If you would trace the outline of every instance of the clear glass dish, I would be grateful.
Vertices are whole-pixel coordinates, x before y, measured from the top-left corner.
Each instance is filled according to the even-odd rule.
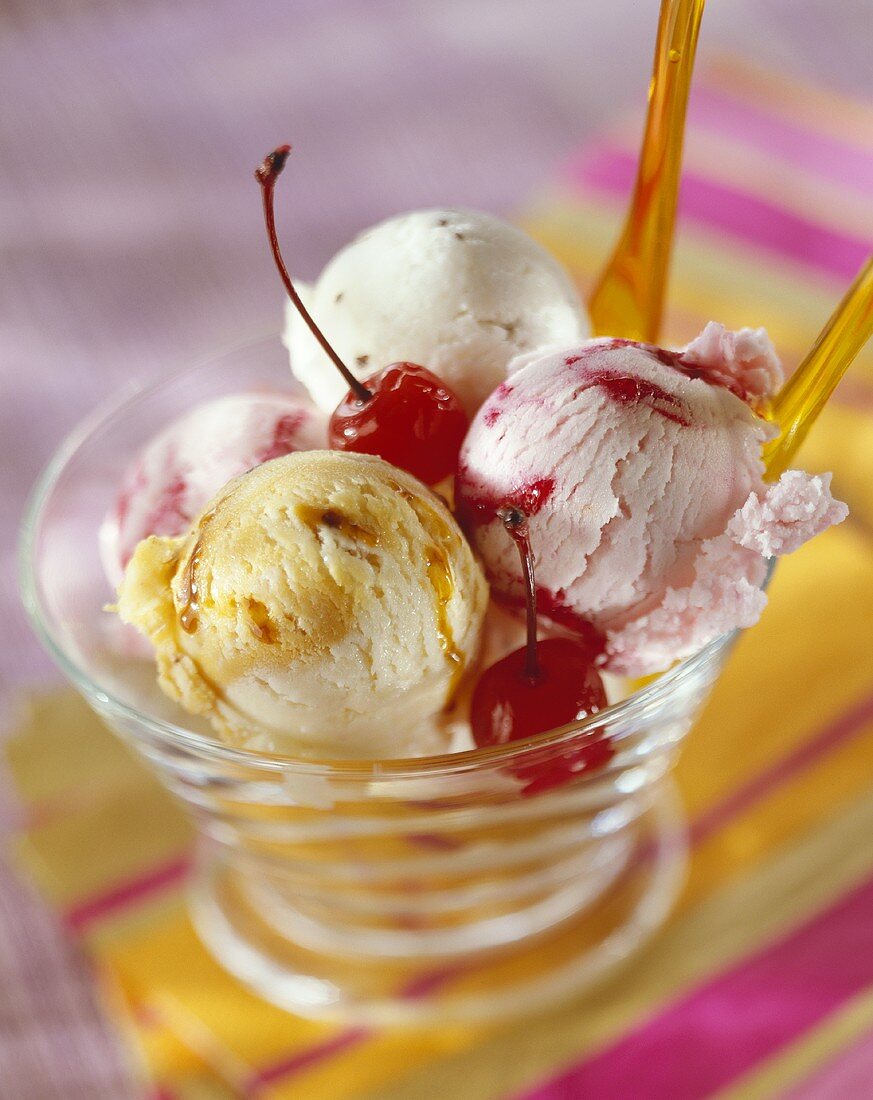
[[[199,935],[221,963],[265,998],[302,1015],[370,1023],[418,1023],[440,1019],[489,1019],[543,1008],[592,984],[633,952],[662,923],[682,883],[686,834],[669,775],[676,752],[723,666],[733,636],[725,636],[596,717],[512,746],[401,761],[315,762],[229,748],[161,694],[144,644],[103,609],[113,595],[100,566],[96,533],[130,457],[165,423],[204,400],[236,391],[288,389],[291,383],[285,353],[276,339],[241,347],[99,410],[66,440],[35,489],[22,540],[23,593],[34,626],[56,662],[105,722],[139,751],[192,812],[201,840],[190,901]],[[530,777],[572,768],[583,749],[608,738],[611,757],[600,770],[579,772],[563,783],[533,785]]]

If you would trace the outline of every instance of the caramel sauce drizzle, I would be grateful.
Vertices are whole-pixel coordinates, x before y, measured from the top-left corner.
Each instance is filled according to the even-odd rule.
[[[246,609],[252,630],[258,640],[268,645],[275,645],[279,640],[279,632],[276,624],[270,616],[266,606],[261,602],[252,598],[247,598],[245,602]]]
[[[464,671],[464,658],[456,643],[448,615],[448,606],[454,595],[456,587],[448,553],[442,546],[432,543],[425,550],[427,576],[434,592],[438,641],[445,658],[450,667],[450,678],[445,707],[451,705]],[[435,527],[445,547],[457,542],[456,532],[442,519],[437,509],[426,505],[396,482],[390,482],[391,487],[409,504],[424,528]]]
[[[360,542],[367,546],[373,547],[379,545],[379,539],[378,534],[356,523],[343,513],[336,509],[308,504],[299,504],[296,508],[297,515],[308,527],[316,533],[319,527],[327,527],[334,530],[346,538]]]
[[[436,608],[436,620],[438,639],[445,658],[450,667],[450,681],[446,702],[446,706],[452,701],[464,670],[464,660],[456,644],[448,615],[448,606],[454,594],[455,586],[447,552],[434,544],[430,544],[426,550],[426,561],[427,575],[434,592]]]
[[[183,572],[179,590],[181,605],[178,615],[180,624],[186,633],[193,634],[198,629],[200,608],[200,583],[197,572],[201,564],[203,545],[199,537],[189,557]]]
[[[203,549],[203,538],[206,528],[215,515],[215,507],[202,515],[198,527],[198,536],[182,573],[179,589],[179,598],[181,605],[178,614],[180,624],[185,633],[192,634],[198,629],[201,606],[201,591],[202,583],[198,575],[198,571],[202,563]]]

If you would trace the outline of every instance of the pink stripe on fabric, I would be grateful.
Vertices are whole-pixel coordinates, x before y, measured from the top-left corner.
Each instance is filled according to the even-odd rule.
[[[246,1092],[256,1093],[261,1089],[280,1080],[286,1081],[369,1037],[370,1033],[367,1029],[357,1028],[340,1032],[323,1042],[310,1047],[290,1057],[257,1072]]]
[[[806,1031],[873,982],[873,883],[871,879],[835,906],[783,940],[706,985],[592,1059],[525,1095],[525,1100],[568,1100],[572,1097],[623,1098],[646,1096],[646,1100],[703,1100]]]
[[[871,250],[871,242],[811,222],[770,202],[724,185],[694,173],[684,173],[679,204],[680,216],[795,261],[849,281],[857,272]],[[573,160],[567,167],[567,176],[574,185],[611,195],[626,196],[632,188],[636,170],[636,160],[625,152],[610,148],[601,148],[597,153]]]
[[[251,1082],[250,1089],[255,1092],[264,1086],[280,1080],[284,1082],[339,1053],[372,1037],[373,1031],[363,1028],[353,1028],[340,1032],[327,1040],[258,1071]],[[455,966],[429,972],[415,979],[404,988],[400,995],[403,999],[412,1000],[424,998],[435,992],[448,981],[460,974],[464,968]]]
[[[805,1081],[786,1092],[781,1100],[866,1100],[873,1092],[873,1034],[868,1034],[827,1063]]]
[[[439,851],[455,850],[462,845],[462,841],[451,836],[435,834],[410,834],[408,837],[409,841],[421,847]]]
[[[816,130],[809,129],[760,107],[710,88],[700,87],[693,92],[689,114],[689,126],[699,126],[718,135],[725,135],[764,151],[769,158],[782,160],[806,174],[856,189],[864,195],[873,194],[873,154],[869,148],[851,145]]]
[[[449,981],[465,973],[468,968],[461,965],[428,972],[408,983],[401,993],[401,998],[405,1000],[413,1000],[424,999],[441,988]]]
[[[873,721],[873,695],[869,695],[825,726],[809,740],[800,745],[792,752],[755,776],[731,795],[698,817],[691,826],[692,843],[699,844],[777,788],[823,758],[840,745],[848,741],[868,723]]]
[[[747,968],[757,965],[751,962],[706,986],[677,1008],[670,1009],[639,1032],[634,1033],[594,1060],[581,1063],[565,1074],[526,1095],[525,1100],[564,1100],[577,1095],[589,1095],[584,1090],[592,1086],[585,1075],[590,1065],[605,1080],[612,1071],[619,1074],[626,1044],[633,1044],[635,1035],[655,1036],[655,1047],[667,1036],[688,1054],[689,1064],[699,1074],[695,1059],[701,1040],[721,1018],[719,1006],[724,1003],[727,1014],[740,1009],[731,1007],[728,999],[722,1000],[724,987],[730,992],[732,981],[739,980],[741,989]],[[693,822],[691,829],[692,845],[698,845],[803,770],[815,764],[840,745],[847,742],[873,720],[873,694],[869,694],[793,752]],[[756,1025],[750,1027],[743,1046],[740,1035],[710,1036],[719,1050],[711,1049],[707,1055],[716,1063],[711,1069],[727,1074],[717,1087],[722,1087],[810,1025],[798,1025],[798,1030],[784,1037],[777,1029],[760,1033],[774,1046],[757,1046]],[[647,1100],[687,1100],[708,1095],[708,1091],[683,1091],[676,1079],[685,1063],[685,1054],[680,1052],[676,1057],[666,1053],[668,1071],[666,1091],[646,1092]],[[767,1014],[781,991],[773,988],[774,997],[752,1001]],[[625,1092],[591,1092],[599,1097],[624,1096]],[[792,994],[791,974],[786,970],[781,974],[789,979],[784,987]],[[728,1045],[738,1047],[730,1060],[724,1055]],[[742,994],[756,999],[762,990]],[[873,882],[866,886],[873,904]],[[736,1059],[746,1059],[737,1069]],[[578,1087],[583,1089],[581,1093],[568,1090]],[[873,924],[871,920],[871,945],[873,941]],[[791,945],[793,937],[782,943]],[[656,1057],[650,1049],[647,1057]]]
[[[692,844],[697,844],[790,778],[857,733],[873,716],[873,693],[824,728],[804,745],[697,820],[691,829]],[[356,1029],[341,1033],[328,1041],[258,1072],[257,1082],[285,1080],[369,1037],[369,1032]],[[424,996],[434,991],[458,972],[447,968],[419,978],[405,989],[403,995],[412,998]],[[542,1099],[536,1091],[530,1100],[556,1100],[562,1093],[544,1093]],[[565,1100],[576,1094],[564,1093]]]
[[[155,893],[178,885],[190,871],[191,861],[187,858],[180,858],[120,885],[105,893],[85,901],[67,910],[63,916],[64,924],[74,932],[80,933],[89,926]]]

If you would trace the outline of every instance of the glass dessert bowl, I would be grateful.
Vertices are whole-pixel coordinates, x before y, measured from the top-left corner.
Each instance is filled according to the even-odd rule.
[[[218,741],[205,722],[186,715],[157,689],[148,645],[104,609],[113,596],[100,564],[96,534],[116,492],[119,472],[133,454],[168,421],[204,400],[235,392],[288,390],[287,359],[277,340],[265,340],[239,348],[99,410],[64,443],[36,488],[23,537],[23,589],[31,619],[53,658],[104,721],[139,751],[191,812],[198,827],[199,845],[191,912],[202,939],[223,965],[269,1000],[303,1015],[380,1023],[492,1018],[542,1008],[589,985],[630,955],[663,920],[682,882],[685,840],[670,773],[676,752],[727,658],[733,635],[720,637],[649,684],[590,718],[531,739],[495,747],[405,760],[341,761],[300,759],[230,747]]]

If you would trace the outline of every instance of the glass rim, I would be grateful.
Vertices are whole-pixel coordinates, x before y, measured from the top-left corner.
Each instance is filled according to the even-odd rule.
[[[49,459],[28,495],[19,543],[19,581],[23,603],[35,635],[62,672],[83,695],[162,738],[217,761],[272,773],[293,772],[309,776],[373,780],[421,778],[462,773],[534,756],[542,750],[558,748],[606,725],[636,718],[674,692],[731,644],[739,629],[718,636],[632,694],[586,718],[525,739],[497,746],[407,758],[341,759],[298,757],[231,746],[180,724],[151,715],[124,701],[91,676],[85,667],[70,654],[50,625],[52,619],[42,601],[35,558],[35,544],[45,505],[73,457],[98,430],[118,414],[180,377],[194,374],[223,359],[279,338],[262,334],[202,358],[180,371],[171,372],[145,385],[130,383],[113,393],[73,427]],[[773,570],[771,562],[765,587]]]

